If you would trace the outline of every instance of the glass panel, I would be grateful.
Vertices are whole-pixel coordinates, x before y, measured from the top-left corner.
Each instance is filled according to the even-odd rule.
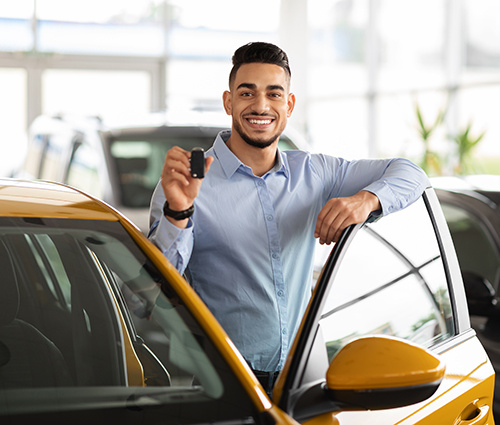
[[[31,21],[33,14],[33,0],[18,0],[14,1],[6,1],[0,2],[0,50],[9,51],[30,51],[33,47],[33,36],[32,32]]]
[[[211,147],[217,133],[216,129],[209,131],[205,134],[195,127],[181,129],[182,136],[174,127],[170,131],[166,128],[162,136],[153,133],[148,136],[143,134],[139,135],[129,134],[113,138],[110,142],[110,153],[118,171],[123,205],[131,207],[149,207],[152,194],[160,176],[167,151],[174,146],[179,146],[186,150],[190,150],[195,147],[201,147],[207,150]]]
[[[160,56],[164,54],[164,34],[162,21],[165,8],[164,2],[137,0],[108,0],[104,2],[97,0],[88,0],[84,2],[68,2],[64,0],[37,0],[37,8],[39,40],[38,48],[43,51],[64,53],[122,55],[143,55]]]
[[[416,112],[416,104],[420,107],[425,124],[429,126],[434,122],[440,110],[446,109],[447,103],[447,97],[445,93],[437,91],[431,91],[417,94],[402,94],[379,95],[376,100],[377,122],[377,134],[378,148],[377,152],[380,157],[400,157],[413,158],[419,165],[423,159],[425,146],[418,130],[419,129]],[[450,143],[446,136],[446,129],[444,125],[436,129],[429,143],[429,148],[441,154],[449,151]]]
[[[310,102],[308,109],[308,121],[310,138],[314,143],[314,150],[320,152],[349,159],[364,157],[368,156],[368,105],[366,100],[362,98],[348,98],[339,100]]]
[[[73,114],[82,116],[89,115],[99,116],[107,120],[124,119],[128,117],[141,116],[150,111],[150,87],[151,83],[149,73],[140,71],[114,71],[60,70],[55,69],[45,71],[42,79],[43,101],[42,108],[44,114],[53,115],[62,113],[67,114]]]
[[[67,184],[81,189],[99,198],[103,198],[103,189],[99,177],[99,163],[94,150],[86,145],[79,145],[74,152],[68,167]]]
[[[311,64],[308,88],[312,98],[328,96],[338,94],[358,94],[366,92],[368,81],[367,70],[365,66],[366,58],[366,37],[369,7],[368,0],[308,0],[309,60]]]
[[[484,224],[480,219],[461,208],[446,204],[441,204],[451,233],[457,254],[462,272],[470,272],[488,279],[497,291],[500,281],[500,254],[494,243],[488,230]]]
[[[51,181],[61,181],[62,172],[64,171],[65,167],[66,151],[68,144],[74,136],[73,132],[67,128],[61,127],[59,131],[50,136],[45,137],[38,135],[35,138],[35,146],[43,152],[39,173],[39,178]]]
[[[8,155],[2,155],[0,161],[0,176],[10,176],[12,172],[22,165],[24,155],[26,151],[26,138],[25,134],[26,122],[26,116],[27,82],[26,71],[21,69],[10,69],[0,68],[0,113],[2,129],[2,135],[0,139],[0,147],[4,153],[8,151]],[[2,37],[0,28],[0,40],[11,37]]]
[[[500,174],[500,143],[497,142],[500,138],[500,124],[496,111],[500,110],[500,84],[488,85],[466,88],[459,91],[459,97],[458,110],[460,122],[457,129],[462,132],[466,129],[468,124],[472,124],[470,132],[471,138],[479,136],[482,132],[486,132],[483,138],[478,144],[477,147],[473,150],[471,156],[472,158],[471,169],[465,171],[470,174],[475,173],[481,174],[483,173]]]
[[[112,408],[114,413],[128,423],[142,423],[144,415],[137,415],[137,409],[147,413],[151,421],[169,424],[217,422],[248,418],[253,414],[247,397],[229,367],[213,345],[210,338],[193,318],[183,301],[117,222],[64,219],[46,219],[0,218],[0,271],[4,277],[0,286],[0,307],[2,312],[0,327],[0,417],[5,414],[64,412],[65,418],[71,422],[71,414]],[[19,303],[19,310],[7,307]]]
[[[381,49],[380,53],[381,67],[379,73],[379,88],[393,90],[397,88],[432,87],[444,85],[445,81],[444,49],[445,45],[445,1],[428,0],[408,1],[403,2],[396,0],[380,0],[378,27]]]
[[[330,360],[341,346],[353,338],[368,334],[385,334],[398,336],[430,347],[454,334],[451,306],[444,267],[435,233],[424,202],[420,200],[406,209],[366,225],[358,231],[341,262],[325,304],[320,322]]]
[[[198,59],[186,60],[177,59],[169,62],[168,68],[167,91],[169,110],[169,116],[182,123],[189,119],[185,112],[196,108],[202,111],[216,111],[220,113],[220,116],[214,124],[222,124],[224,119],[224,124],[230,127],[230,119],[226,115],[223,109],[222,98],[222,92],[228,88],[228,77],[231,69],[230,54],[226,60],[222,61],[207,61]],[[200,69],[203,69],[203,74],[200,73]]]
[[[202,27],[210,29],[238,32],[253,32],[257,33],[278,31],[279,27],[280,0],[254,0],[251,7],[244,3],[235,1],[229,2],[226,0],[212,0],[208,2],[205,0],[169,0],[169,4],[172,5],[176,24],[181,27],[190,28],[198,28]],[[262,11],[265,10],[266,15],[276,19],[262,19]],[[230,37],[224,44],[228,45],[232,45],[234,40]],[[218,45],[213,47],[217,49]]]
[[[476,80],[475,76],[483,79],[495,76],[497,79],[500,72],[500,47],[497,42],[500,36],[500,30],[497,19],[500,13],[500,4],[494,0],[465,0],[463,13],[464,25],[466,29],[463,33],[465,46],[466,72],[465,78],[468,80]]]

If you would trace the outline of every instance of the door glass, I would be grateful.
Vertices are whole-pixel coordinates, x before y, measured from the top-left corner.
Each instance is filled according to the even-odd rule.
[[[476,275],[486,278],[494,287],[497,291],[500,278],[500,255],[491,236],[483,222],[480,219],[461,208],[446,204],[442,204],[443,211],[445,215],[456,250],[462,272],[471,272]]]
[[[68,423],[85,411],[100,415],[107,409],[113,409],[113,415],[127,423],[144,423],[144,415],[153,423],[177,424],[225,422],[253,424],[251,403],[210,337],[192,316],[188,307],[118,222],[69,219],[4,218],[0,220],[0,272],[3,276],[0,289],[0,423],[3,415],[36,414],[63,412]]]
[[[110,140],[110,148],[111,158],[117,170],[121,193],[121,201],[124,206],[135,208],[149,208],[152,194],[160,176],[167,151],[174,146],[179,146],[188,151],[195,147],[201,147],[207,150],[212,146],[216,134],[204,134],[194,127],[191,131],[189,126],[183,130],[183,135],[175,134],[175,129],[171,133],[160,136],[152,134],[148,135],[140,134],[127,134],[123,136],[117,136]]]
[[[320,324],[325,338],[329,361],[344,344],[359,336],[370,334],[392,335],[410,340],[429,348],[454,334],[451,306],[443,262],[436,236],[424,200],[420,200],[404,210],[363,226],[355,236],[339,266],[323,309]]]
[[[40,164],[37,178],[53,181],[61,181],[61,173],[65,166],[67,152],[67,148],[74,136],[73,131],[64,125],[58,125],[52,135],[37,135],[33,140],[33,145],[35,148],[34,158],[41,154]]]
[[[103,198],[103,189],[99,179],[99,166],[98,159],[95,152],[88,146],[84,144],[79,144],[75,146],[68,169],[66,182],[70,185],[81,189],[99,198]]]

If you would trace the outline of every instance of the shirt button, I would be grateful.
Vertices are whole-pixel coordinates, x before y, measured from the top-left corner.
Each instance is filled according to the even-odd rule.
[[[268,215],[267,218],[268,221],[272,221],[273,220],[273,216],[272,215]]]
[[[278,292],[278,296],[282,297],[283,295],[283,291],[281,290],[279,291]]]
[[[262,181],[258,181],[258,185],[261,186],[265,185],[264,184],[264,182]]]
[[[278,259],[279,257],[280,256],[276,253],[273,253],[272,256],[273,259]]]

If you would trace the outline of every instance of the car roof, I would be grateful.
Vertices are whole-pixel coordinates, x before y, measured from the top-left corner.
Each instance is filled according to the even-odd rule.
[[[444,176],[431,178],[432,186],[439,189],[467,192],[468,191],[497,192],[500,192],[500,175],[469,175],[467,176]]]
[[[118,221],[120,217],[117,212],[106,204],[78,190],[62,184],[52,182],[9,179],[0,179],[0,217],[10,217],[14,216],[21,217],[58,218],[90,219]]]

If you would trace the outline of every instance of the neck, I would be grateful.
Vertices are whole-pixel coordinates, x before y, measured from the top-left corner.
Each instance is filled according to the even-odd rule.
[[[255,176],[261,177],[275,166],[277,153],[277,141],[271,145],[265,148],[260,148],[251,146],[244,142],[236,144],[232,136],[227,142],[227,146],[242,163],[251,168]]]

